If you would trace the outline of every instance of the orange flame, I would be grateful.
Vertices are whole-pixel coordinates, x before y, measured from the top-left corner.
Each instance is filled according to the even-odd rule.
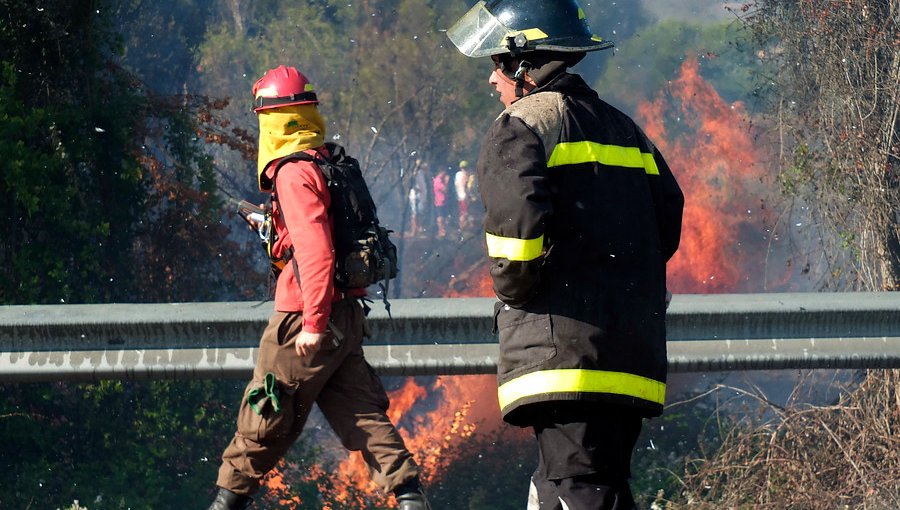
[[[284,473],[286,464],[284,460],[280,460],[276,468],[269,472],[263,480],[262,485],[265,489],[264,494],[267,501],[273,504],[276,504],[278,508],[297,509],[302,503],[301,499],[297,496],[291,494],[289,485],[285,482]]]
[[[466,297],[494,297],[495,295],[491,278],[487,273],[487,265],[474,268],[474,274],[463,275],[459,280],[455,286],[451,286],[443,296],[449,298]]]
[[[747,113],[742,103],[727,104],[713,87],[700,76],[698,59],[689,57],[681,67],[679,75],[670,85],[667,93],[661,93],[652,101],[639,104],[637,117],[648,135],[657,144],[683,189],[686,198],[681,244],[677,253],[667,265],[670,290],[682,293],[752,292],[767,288],[763,267],[768,251],[764,223],[769,220],[769,212],[765,210],[764,193],[761,183],[765,181],[765,171],[759,163],[763,151],[756,145]]]
[[[393,422],[399,424],[398,430],[422,469],[424,483],[433,484],[453,461],[455,454],[474,433],[483,426],[487,432],[500,426],[495,376],[467,376],[462,377],[438,377],[428,389],[420,385],[412,378],[407,378],[403,387],[390,393],[391,407],[388,414]],[[325,492],[344,508],[364,502],[392,508],[396,505],[392,499],[371,482],[367,466],[359,453],[354,453],[337,467],[332,477],[333,488]],[[413,407],[425,405],[424,400],[430,396],[439,396],[435,409],[425,414],[413,412]],[[404,427],[403,421],[412,421]]]

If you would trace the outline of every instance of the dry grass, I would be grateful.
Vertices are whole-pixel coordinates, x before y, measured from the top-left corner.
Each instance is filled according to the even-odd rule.
[[[741,421],[728,429],[717,452],[707,458],[689,460],[681,494],[672,501],[658,500],[653,507],[671,510],[690,509],[848,509],[883,510],[900,508],[900,370],[869,371],[856,390],[844,393],[835,406],[780,407],[769,402],[760,394],[744,392],[757,400],[774,417],[760,424]]]

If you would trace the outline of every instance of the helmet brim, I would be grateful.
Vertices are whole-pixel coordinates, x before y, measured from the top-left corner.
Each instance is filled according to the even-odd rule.
[[[318,104],[317,95],[313,92],[306,92],[290,96],[278,97],[255,97],[253,111],[258,112],[270,109],[296,105],[311,104]]]
[[[448,37],[460,52],[469,57],[475,58],[514,52],[509,46],[511,40],[521,35],[527,43],[520,51],[536,51],[540,50],[566,52],[586,52],[607,49],[613,47],[613,43],[594,36],[555,38],[536,27],[524,30],[514,30],[509,28],[488,10],[484,0],[476,4],[447,31]]]
[[[461,53],[469,57],[482,57],[509,52],[505,45],[505,38],[510,31],[491,13],[486,9],[484,0],[475,5],[447,31],[448,37]]]

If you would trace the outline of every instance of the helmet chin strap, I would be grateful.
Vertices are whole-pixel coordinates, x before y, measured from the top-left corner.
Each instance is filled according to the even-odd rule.
[[[531,63],[523,59],[521,60],[517,70],[515,73],[514,77],[516,85],[515,90],[515,95],[518,99],[524,96],[524,88],[526,72],[533,67]]]
[[[515,91],[515,95],[518,99],[524,96],[525,73],[534,66],[522,57],[523,51],[527,44],[527,39],[524,34],[520,33],[506,38],[507,46],[512,57],[520,59],[519,65],[513,77],[516,83]]]

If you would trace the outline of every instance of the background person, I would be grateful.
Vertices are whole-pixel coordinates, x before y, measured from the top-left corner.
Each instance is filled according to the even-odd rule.
[[[457,199],[459,218],[459,229],[463,230],[469,225],[469,182],[471,175],[468,168],[468,162],[464,160],[459,163],[458,169],[454,175],[454,191]]]
[[[410,218],[410,235],[416,236],[418,229],[418,220],[422,207],[422,198],[421,193],[417,187],[411,186],[408,195]]]
[[[426,196],[427,198],[425,176],[428,172],[428,164],[418,160],[414,169],[415,173],[408,196],[410,211],[410,232],[414,236],[424,227]]]
[[[447,197],[450,178],[446,168],[441,167],[432,180],[433,200],[434,210],[438,231],[438,237],[445,237],[446,233],[446,219],[448,215],[448,210]]]

